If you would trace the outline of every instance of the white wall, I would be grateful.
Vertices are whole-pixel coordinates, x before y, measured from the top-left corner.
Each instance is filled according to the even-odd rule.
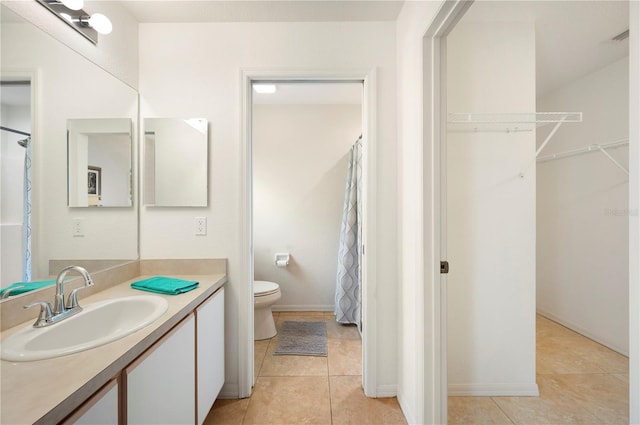
[[[362,114],[360,105],[253,105],[253,135],[254,279],[273,281],[280,285],[282,296],[273,310],[318,310],[333,311],[339,240],[350,148],[362,132]],[[291,264],[285,268],[275,267],[274,254],[278,252],[290,252]]]
[[[49,276],[48,261],[53,258],[64,259],[134,259],[138,257],[137,244],[137,213],[135,207],[102,209],[76,209],[67,207],[67,118],[131,118],[135,126],[137,122],[137,94],[133,89],[30,24],[2,24],[2,71],[11,70],[32,71],[37,74],[36,114],[35,125],[32,129],[33,157],[33,188],[34,233],[33,248],[34,254],[33,279]],[[85,237],[72,237],[72,218],[84,218]],[[82,88],[83,97],[74,96],[78,88]]]
[[[99,40],[97,46],[90,42],[36,1],[12,0],[6,0],[2,3],[62,43],[136,89],[138,85],[138,24],[134,17],[130,15],[126,9],[117,2],[109,1],[97,1],[87,0],[83,9],[89,13],[99,12],[105,14],[112,22],[114,30],[110,35],[99,35]]]
[[[25,148],[18,145],[17,141],[22,140],[26,136],[1,131],[0,164],[1,201],[0,208],[0,283],[4,286],[14,282],[23,281],[23,226],[24,168]],[[31,132],[30,107],[24,106],[1,105],[1,120],[3,126],[25,132]]]
[[[539,163],[537,169],[537,306],[539,312],[624,354],[628,354],[628,289],[629,269],[628,246],[628,176],[601,153],[597,151],[588,154]],[[629,105],[629,59],[625,58],[538,99],[538,111],[583,111],[583,122],[578,124],[565,124],[555,135],[543,152],[542,156],[595,144],[612,142],[628,137]],[[628,165],[628,146],[607,151],[623,165]],[[542,142],[546,134],[542,130],[538,132],[538,143]]]
[[[222,394],[229,396],[238,395],[238,326],[250,326],[246,317],[239,317],[239,309],[250,297],[250,288],[239,280],[241,259],[241,151],[241,69],[283,70],[364,70],[377,69],[377,195],[378,205],[376,209],[378,256],[371,260],[377,263],[378,330],[377,369],[378,386],[387,391],[395,391],[397,315],[396,294],[396,203],[397,183],[396,172],[395,23],[309,23],[142,24],[140,29],[141,116],[197,116],[210,120],[209,207],[200,209],[142,209],[141,214],[141,255],[143,259],[156,258],[221,257],[229,259],[226,311],[226,383]],[[209,227],[207,236],[194,236],[194,220],[196,216],[207,216]]]
[[[430,170],[423,170],[423,138],[429,130],[422,127],[423,117],[423,36],[442,3],[437,1],[423,2],[406,2],[396,22],[398,77],[397,88],[399,97],[397,114],[398,120],[398,254],[398,400],[409,423],[438,423],[439,419],[435,417],[437,394],[439,390],[433,386],[434,378],[434,352],[440,351],[440,341],[436,340],[432,332],[433,320],[433,305],[441,301],[433,299],[433,289],[439,282],[425,282],[424,275],[431,266],[424,263],[426,241],[422,238],[425,228],[426,212],[423,202],[423,175],[429,175]]]
[[[535,132],[513,133],[486,131],[454,132],[452,127],[447,134],[447,257],[452,269],[448,276],[448,371],[449,395],[537,395],[535,370],[535,169],[530,170],[521,180],[518,172],[534,158]],[[465,22],[464,18],[447,38],[447,112],[476,112],[495,113],[535,111],[535,33],[533,24],[496,22],[486,23]]]

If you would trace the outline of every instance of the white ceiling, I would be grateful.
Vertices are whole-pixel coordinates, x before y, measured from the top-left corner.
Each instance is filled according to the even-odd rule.
[[[136,1],[122,0],[122,4],[139,22],[146,23],[191,22],[313,22],[336,21],[395,21],[402,7],[403,1],[397,0],[365,0],[353,1],[331,0],[315,1],[311,0],[255,1],[234,0],[230,1],[216,0],[140,0]]]
[[[536,63],[537,95],[541,96],[570,82],[604,67],[628,55],[629,44],[628,40],[617,42],[610,39],[629,28],[628,1],[610,0],[596,1],[503,1],[477,0],[468,11],[460,22],[496,22],[500,21],[521,22],[534,22],[536,30]]]

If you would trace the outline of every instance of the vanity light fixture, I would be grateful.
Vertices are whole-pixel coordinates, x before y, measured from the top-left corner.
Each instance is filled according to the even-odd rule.
[[[253,87],[256,92],[256,93],[265,94],[271,94],[275,93],[277,89],[275,84],[253,84]]]
[[[84,6],[84,0],[36,0],[42,5],[69,25],[94,44],[98,43],[98,33],[106,35],[112,32],[112,23],[105,15],[98,13],[90,15],[81,8]]]

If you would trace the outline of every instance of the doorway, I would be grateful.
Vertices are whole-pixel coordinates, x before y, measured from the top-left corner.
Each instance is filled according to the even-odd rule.
[[[254,155],[253,110],[253,85],[257,83],[266,84],[291,84],[300,83],[337,84],[351,83],[362,84],[363,89],[362,110],[362,126],[363,152],[362,156],[363,178],[363,206],[362,247],[367,246],[366,253],[362,256],[361,273],[362,298],[362,383],[366,396],[376,397],[376,344],[375,333],[376,327],[374,298],[376,281],[375,262],[366,260],[375,254],[375,158],[376,134],[374,113],[375,109],[375,70],[347,74],[341,73],[281,73],[252,71],[243,73],[243,155],[243,210],[248,214],[244,217],[242,233],[244,237],[242,247],[246,273],[242,279],[246,283],[247,293],[246,316],[248,320],[243,326],[241,340],[241,371],[239,392],[241,397],[250,396],[254,378],[253,327],[253,309],[254,249],[253,164]]]
[[[446,208],[439,209],[447,204],[446,174],[441,171],[445,168],[446,146],[443,142],[446,134],[446,104],[445,71],[446,52],[449,47],[445,40],[464,14],[469,4],[464,5],[452,0],[446,3],[425,36],[424,58],[425,62],[425,99],[435,100],[431,105],[425,103],[424,128],[434,128],[425,141],[425,145],[433,144],[434,150],[425,154],[425,169],[431,165],[436,172],[436,181],[434,185],[442,190],[425,190],[425,201],[429,200],[433,203],[435,211],[440,213],[426,219],[435,226],[443,225],[439,232],[440,240],[436,235],[436,247],[432,257],[426,258],[436,264],[447,257],[443,255],[446,251]],[[435,274],[425,277],[428,281],[432,278],[441,297],[441,311],[439,316],[432,318],[437,326],[440,317],[439,329],[442,332],[440,358],[435,355],[436,362],[440,367],[441,378],[438,383],[442,397],[436,407],[436,417],[440,419],[440,423],[446,423],[447,403],[446,399],[447,389],[446,337],[447,333],[445,300],[447,295],[445,284],[449,285],[445,274],[442,279]],[[638,307],[636,298],[630,301],[631,318]],[[632,279],[630,284],[632,295],[637,289],[637,283]],[[633,381],[636,377],[631,374],[631,399],[633,400],[634,385]],[[637,168],[637,158],[631,158],[631,170]],[[637,269],[637,261],[632,260],[631,274]],[[632,173],[630,177],[631,187],[638,177]],[[636,235],[631,232],[628,236],[637,242]],[[633,121],[634,111],[630,110],[629,117]],[[634,335],[632,334],[630,343],[634,344]],[[455,265],[452,261],[451,270],[455,270]],[[634,141],[630,140],[632,149]],[[632,403],[632,417],[634,408]],[[635,246],[632,240],[631,247]]]
[[[4,73],[0,85],[2,104],[2,117],[1,121],[2,147],[0,154],[2,174],[0,178],[2,199],[2,222],[0,231],[1,241],[1,266],[2,274],[0,282],[5,286],[15,282],[27,282],[31,280],[32,232],[32,174],[31,169],[32,135],[32,89],[30,79],[21,78]]]

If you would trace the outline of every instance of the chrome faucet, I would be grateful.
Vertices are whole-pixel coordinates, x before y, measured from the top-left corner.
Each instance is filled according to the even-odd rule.
[[[18,285],[20,286],[15,286],[11,288],[6,289],[4,293],[0,297],[0,299],[5,299],[12,295],[11,293],[23,288],[24,288],[24,285]]]
[[[53,309],[50,303],[46,302],[35,302],[24,306],[24,308],[28,308],[36,306],[40,306],[41,309],[38,318],[33,326],[38,327],[48,326],[79,313],[83,309],[79,306],[77,295],[78,291],[93,285],[94,283],[87,270],[78,266],[68,266],[61,270],[56,279],[56,291]],[[69,271],[76,271],[84,278],[84,286],[74,289],[69,296],[66,305],[64,299],[64,279]]]

